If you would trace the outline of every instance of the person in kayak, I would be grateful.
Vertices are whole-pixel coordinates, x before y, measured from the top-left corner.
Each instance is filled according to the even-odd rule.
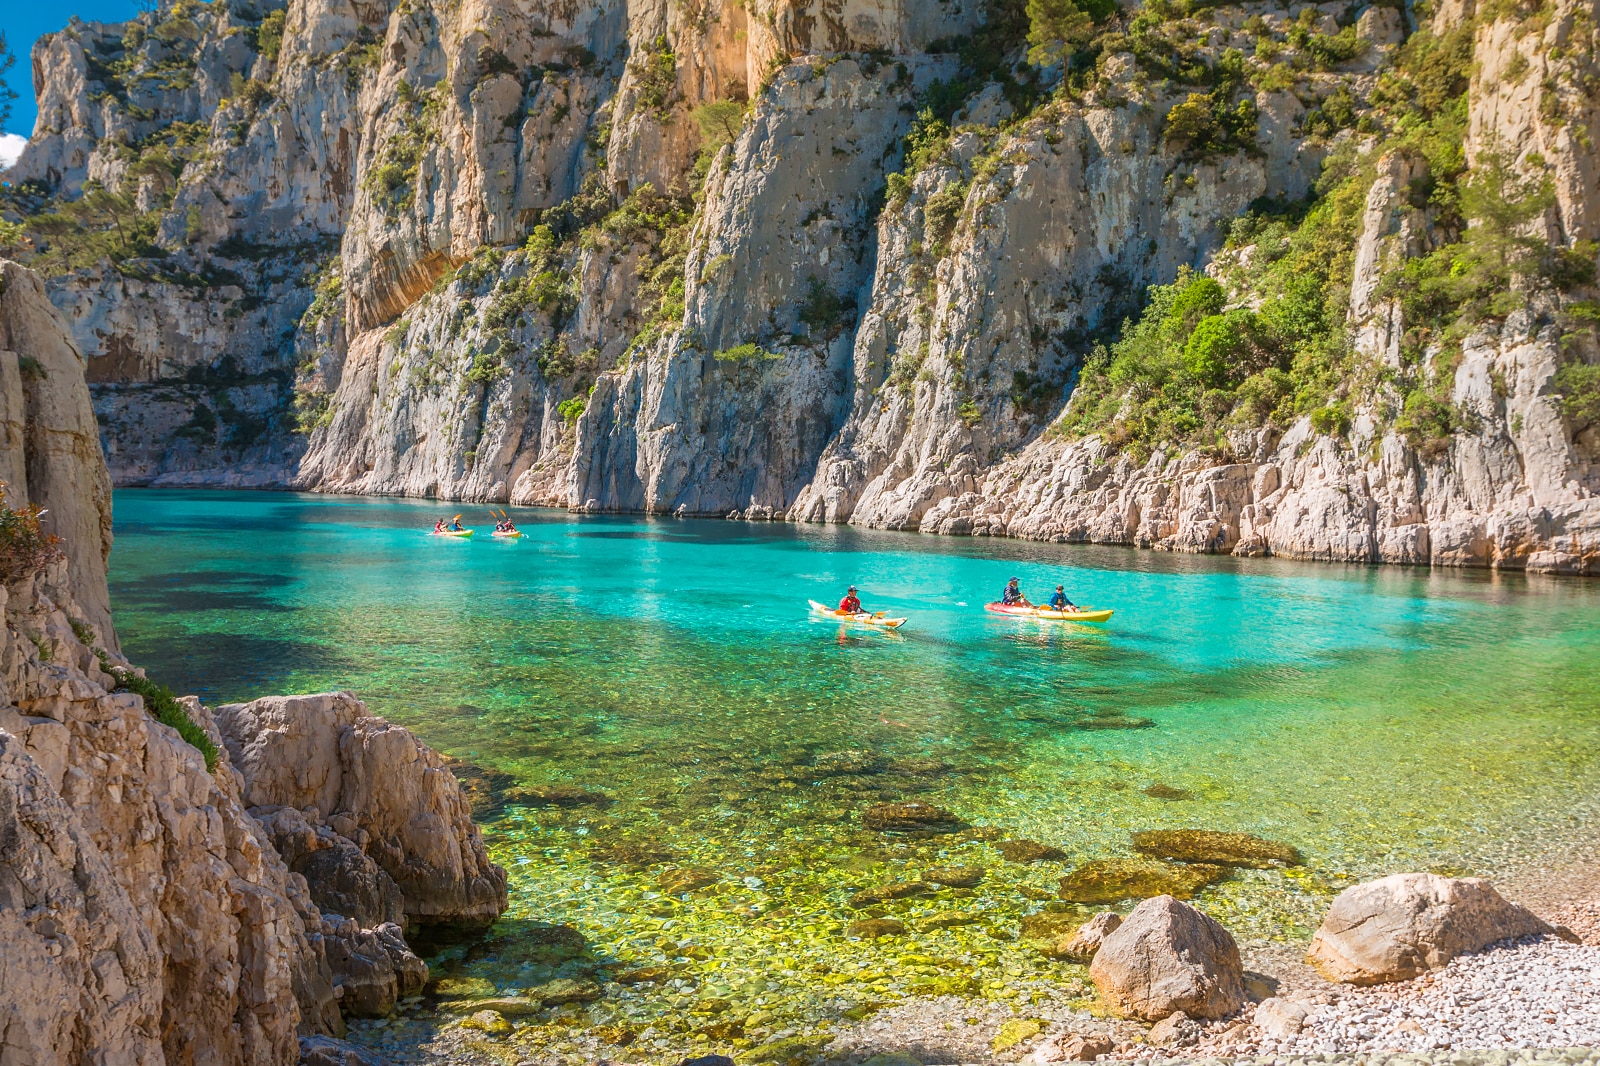
[[[461,526],[459,519],[461,518],[459,514],[452,519],[451,524],[446,528],[450,531],[455,532],[463,531],[464,527]]]
[[[838,607],[839,613],[858,614],[864,613],[861,603],[857,594],[857,588],[853,584],[848,588],[846,596],[841,601]]]
[[[435,528],[433,532],[437,535],[445,533],[445,524],[443,518],[436,520]]]
[[[1064,594],[1064,585],[1057,585],[1054,593],[1049,600],[1049,606],[1056,611],[1078,611],[1077,606]]]
[[[1006,606],[1015,606],[1028,607],[1032,606],[1021,592],[1017,577],[1012,577],[1002,593],[1002,604]]]

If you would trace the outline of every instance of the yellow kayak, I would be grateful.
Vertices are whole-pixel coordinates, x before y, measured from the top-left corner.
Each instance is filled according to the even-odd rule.
[[[1055,621],[1104,622],[1110,619],[1113,613],[1112,609],[1083,608],[1076,610],[1057,610],[1049,607],[1029,606],[1009,606],[996,602],[984,605],[989,612],[1013,616]]]
[[[514,539],[524,537],[523,533],[519,531],[507,532],[497,531],[492,534],[493,537],[507,539]]]
[[[459,538],[463,539],[472,537],[474,531],[471,529],[463,529],[465,530],[455,531],[449,530],[432,532],[430,535],[435,536],[441,536]]]
[[[875,614],[864,613],[844,613],[813,600],[807,600],[813,611],[825,616],[847,622],[854,622],[889,629],[897,629],[905,624],[906,618],[893,618],[885,617],[883,611]]]

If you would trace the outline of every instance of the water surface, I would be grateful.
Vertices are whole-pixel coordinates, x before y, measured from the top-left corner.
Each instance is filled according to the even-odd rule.
[[[1193,827],[1247,831],[1299,847],[1304,867],[1236,873],[1199,898],[1241,937],[1304,938],[1334,892],[1354,879],[1417,868],[1507,876],[1586,835],[1600,774],[1600,586],[1540,577],[1325,566],[796,526],[512,512],[528,538],[496,543],[484,508],[463,510],[480,535],[468,543],[423,535],[457,508],[408,501],[239,493],[119,491],[112,599],[126,653],[164,683],[213,701],[342,687],[471,767],[489,843],[513,877],[513,909],[496,940],[436,959],[441,997],[514,992],[557,976],[674,966],[672,981],[549,1012],[551,1046],[602,1023],[648,1033],[637,1049],[753,1038],[932,991],[1009,998],[1040,996],[1073,973],[1018,936],[1021,919],[1046,907],[1059,877],[1079,861],[1130,855],[1130,831]],[[1013,574],[1039,600],[1059,581],[1076,601],[1117,609],[1109,626],[1063,626],[991,616],[980,610]],[[944,806],[980,829],[959,835],[895,839],[863,830],[858,814],[872,803],[906,798]],[[846,902],[857,889],[916,878],[929,865],[985,866],[984,884],[857,910]],[[911,618],[899,636],[810,617],[805,599],[834,600],[854,581],[868,606]],[[1006,863],[985,837],[999,834],[1058,845],[1069,859],[1028,866]],[[905,921],[908,935],[873,941],[849,937],[847,924],[868,914]],[[542,923],[568,923],[589,941],[579,958],[550,946]],[[673,896],[673,870],[705,868],[716,883]],[[538,806],[551,785],[565,786],[564,806]]]

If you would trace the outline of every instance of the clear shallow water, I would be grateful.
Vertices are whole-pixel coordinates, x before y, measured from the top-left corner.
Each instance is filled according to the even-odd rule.
[[[1600,585],[1542,578],[1316,566],[762,524],[514,513],[527,539],[495,543],[483,508],[463,511],[481,535],[468,543],[423,535],[444,507],[407,501],[236,493],[119,491],[111,595],[126,652],[161,681],[214,702],[341,686],[483,772],[478,783],[501,789],[561,784],[609,794],[610,805],[541,808],[512,804],[486,816],[486,839],[513,876],[513,909],[496,940],[437,959],[441,996],[506,993],[558,975],[674,964],[678,983],[559,1009],[547,1021],[552,1048],[603,1022],[656,1030],[643,1042],[746,1039],[930,990],[1027,999],[1072,973],[1015,933],[1073,862],[1129,855],[1130,831],[1190,827],[1248,831],[1300,847],[1304,868],[1240,873],[1203,893],[1203,903],[1242,936],[1306,937],[1330,895],[1350,880],[1416,867],[1504,876],[1587,834],[1600,772]],[[906,799],[941,804],[972,823],[1063,847],[1070,862],[1015,866],[972,835],[901,841],[862,830],[858,812],[876,801]],[[851,892],[953,863],[986,867],[982,886],[887,904],[873,912],[908,922],[910,935],[869,942],[844,936]],[[1063,626],[987,615],[981,608],[1014,573],[1038,600],[1059,580],[1077,602],[1117,608],[1107,627]],[[835,601],[853,581],[868,606],[911,617],[900,636],[810,618],[804,600]],[[577,960],[537,945],[540,921],[573,924],[591,943]],[[660,892],[664,869],[705,866],[722,880],[680,900]],[[849,749],[878,755],[870,773],[824,775],[818,758]],[[959,914],[973,922],[922,931],[930,916]],[[1161,800],[1144,791],[1159,783],[1190,798]]]

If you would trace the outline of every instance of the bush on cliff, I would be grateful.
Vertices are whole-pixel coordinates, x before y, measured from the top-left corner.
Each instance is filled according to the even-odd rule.
[[[37,507],[13,508],[2,501],[7,486],[0,482],[0,583],[9,586],[40,572],[63,556],[59,538],[43,529],[40,520],[43,511]]]

